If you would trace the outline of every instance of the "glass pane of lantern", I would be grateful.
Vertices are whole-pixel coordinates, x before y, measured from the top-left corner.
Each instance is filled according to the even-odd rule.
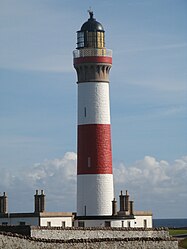
[[[78,32],[77,35],[77,43],[78,47],[84,47],[84,32]]]

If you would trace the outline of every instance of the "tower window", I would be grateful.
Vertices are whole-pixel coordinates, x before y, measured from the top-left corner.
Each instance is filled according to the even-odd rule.
[[[84,47],[84,32],[78,32],[77,35],[77,46],[78,48],[83,47]]]
[[[88,157],[88,166],[90,169],[91,165],[91,159],[92,158]]]
[[[100,66],[98,64],[97,68],[97,72],[99,75],[100,71]]]
[[[84,117],[86,117],[87,112],[86,111],[86,107],[84,107]]]

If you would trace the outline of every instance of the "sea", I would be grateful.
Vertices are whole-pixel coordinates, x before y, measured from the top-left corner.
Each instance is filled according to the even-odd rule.
[[[153,219],[153,227],[161,227],[176,228],[187,228],[187,219]]]

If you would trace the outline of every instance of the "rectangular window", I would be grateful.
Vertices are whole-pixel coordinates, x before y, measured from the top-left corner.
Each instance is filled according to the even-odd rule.
[[[78,32],[77,35],[77,43],[78,41],[77,46],[80,47],[84,47],[84,32]]]
[[[83,221],[79,221],[78,223],[78,227],[85,227],[85,225]]]
[[[86,118],[87,113],[86,112],[86,106],[84,109],[84,115]]]
[[[128,221],[128,222],[128,226],[130,229],[131,225],[130,221]]]
[[[21,221],[22,222],[19,222],[20,227],[21,226],[24,226],[26,223]]]
[[[87,35],[87,46],[90,47],[97,47],[96,42],[96,32],[88,32]]]
[[[90,169],[91,165],[91,159],[92,158],[88,157],[88,166]]]
[[[97,47],[99,48],[103,48],[104,46],[104,33],[102,32],[97,32]]]
[[[144,223],[144,228],[147,228],[147,220],[145,218]]]
[[[65,228],[66,226],[66,222],[64,221],[62,221],[62,227]]]
[[[49,221],[47,221],[47,226],[50,227],[51,227],[51,222]]]
[[[124,227],[124,221],[120,222],[122,223],[122,227]]]
[[[111,227],[111,222],[109,221],[105,221],[105,227]]]
[[[8,224],[8,222],[2,222],[2,226],[7,226]]]

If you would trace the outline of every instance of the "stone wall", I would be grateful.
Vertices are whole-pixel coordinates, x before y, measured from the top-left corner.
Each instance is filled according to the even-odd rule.
[[[111,239],[107,238],[103,239],[93,239],[65,240],[67,241],[61,240],[52,240],[38,239],[19,235],[11,234],[7,234],[0,232],[0,248],[13,249],[11,248],[18,249],[20,248],[25,249],[55,249],[85,249],[83,248],[92,249],[100,249],[98,248],[107,249],[120,248],[132,249],[136,249],[140,248],[145,249],[178,249],[178,242],[170,239],[171,238],[160,239],[162,238],[135,238]]]
[[[9,232],[14,234],[14,233],[23,235],[28,236],[32,235],[31,234],[31,227],[29,226],[23,225],[25,226],[0,226],[0,232]]]
[[[92,239],[113,238],[121,238],[119,239],[128,238],[163,238],[167,238],[169,237],[169,233],[168,229],[160,228],[156,228],[152,229],[148,228],[147,229],[139,228],[65,228],[65,229],[58,227],[60,228],[50,227],[52,228],[46,227],[31,227],[31,237],[49,239],[58,239],[62,240],[77,239]]]

